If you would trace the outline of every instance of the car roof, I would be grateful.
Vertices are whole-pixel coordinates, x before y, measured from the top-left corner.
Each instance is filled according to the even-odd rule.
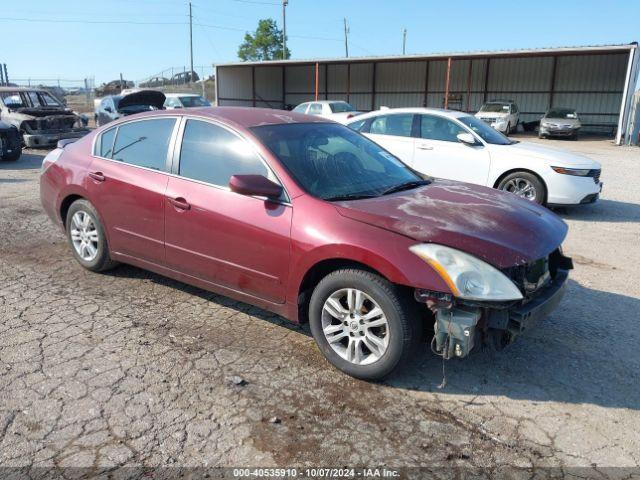
[[[189,97],[200,97],[201,95],[193,93],[165,93],[165,96],[168,98]]]
[[[256,126],[299,123],[331,123],[331,121],[318,116],[314,116],[288,111],[265,108],[245,107],[199,107],[197,108],[189,108],[187,112],[176,113],[176,110],[160,110],[142,113],[126,117],[122,119],[144,118],[158,116],[174,116],[178,115],[185,116],[193,116],[209,118],[225,123],[246,129]]]
[[[417,107],[412,107],[410,108],[386,108],[373,111],[360,115],[351,118],[349,123],[371,117],[380,115],[410,113],[415,114],[419,113],[428,114],[432,114],[452,118],[457,118],[471,116],[470,114],[464,112],[453,110],[435,108]]]

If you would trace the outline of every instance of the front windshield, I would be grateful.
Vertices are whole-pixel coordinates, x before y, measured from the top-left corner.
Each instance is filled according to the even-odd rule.
[[[303,189],[315,197],[327,200],[334,200],[364,197],[378,196],[395,187],[413,182],[420,182],[425,180],[395,157],[367,138],[342,125],[331,123],[295,123],[252,127],[252,131],[279,160]]]
[[[349,103],[345,102],[337,102],[335,103],[331,103],[329,104],[332,112],[335,113],[351,112],[355,110]]]
[[[462,116],[457,119],[471,129],[487,143],[497,145],[509,145],[517,142],[511,140],[503,134],[492,128],[485,122],[473,116]]]
[[[577,119],[577,114],[575,110],[563,108],[555,108],[557,109],[552,109],[546,114],[546,118],[569,119]]]
[[[480,111],[484,112],[499,113],[508,113],[509,111],[509,105],[504,103],[486,103],[481,107]]]
[[[211,105],[206,99],[200,96],[184,96],[179,98],[183,106],[188,108],[193,107],[206,107]]]

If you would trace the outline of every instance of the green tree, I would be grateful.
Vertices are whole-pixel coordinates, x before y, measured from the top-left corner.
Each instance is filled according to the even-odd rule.
[[[258,27],[253,35],[248,32],[245,34],[244,41],[240,46],[238,50],[238,57],[243,61],[251,61],[274,60],[283,59],[282,40],[282,30],[278,29],[275,19],[259,19]],[[287,47],[285,58],[290,58],[290,51]]]

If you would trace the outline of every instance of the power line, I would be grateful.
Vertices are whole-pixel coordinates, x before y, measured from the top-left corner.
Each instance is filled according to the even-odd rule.
[[[41,23],[72,23],[95,24],[123,24],[146,25],[186,25],[188,22],[149,22],[139,21],[117,20],[112,21],[102,20],[56,19],[38,19],[14,17],[0,17],[0,20]]]

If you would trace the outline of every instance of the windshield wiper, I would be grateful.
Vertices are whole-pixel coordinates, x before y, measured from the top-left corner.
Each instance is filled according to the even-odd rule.
[[[412,189],[421,186],[431,183],[427,180],[420,180],[418,181],[412,181],[399,184],[389,188],[381,192],[380,195],[386,195],[398,192]]]
[[[339,201],[356,200],[361,199],[372,198],[377,197],[377,195],[371,194],[343,194],[345,195],[340,195],[324,198],[325,201]]]

